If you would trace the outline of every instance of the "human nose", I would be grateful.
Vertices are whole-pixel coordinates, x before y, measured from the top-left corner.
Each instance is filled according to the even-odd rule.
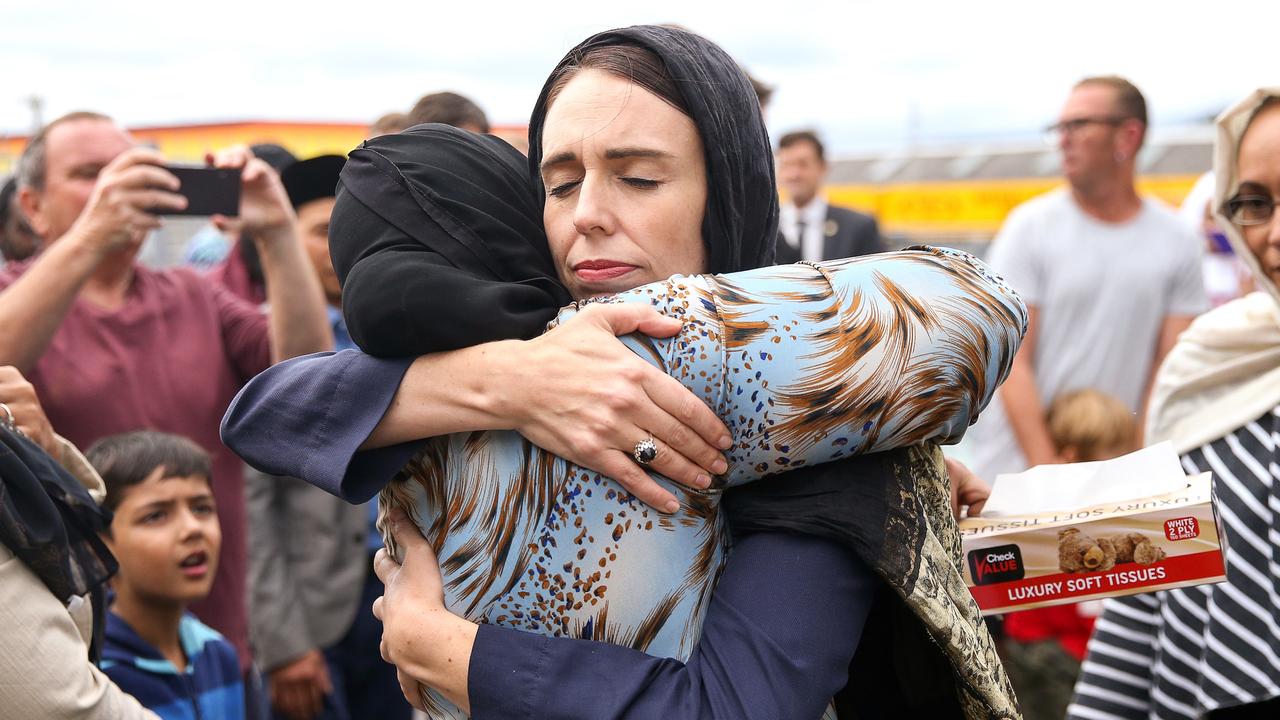
[[[1067,149],[1073,134],[1068,126],[1059,126],[1054,131],[1056,145],[1059,150],[1064,151]]]
[[[1267,238],[1267,244],[1273,247],[1280,247],[1280,213],[1273,207],[1270,217],[1266,224]]]
[[[575,229],[581,235],[586,236],[594,234],[610,235],[614,229],[614,220],[611,207],[609,190],[603,179],[596,175],[588,174],[583,180],[579,188],[573,219]]]
[[[186,509],[182,514],[182,522],[181,533],[183,541],[202,538],[206,531],[205,520],[191,509]]]

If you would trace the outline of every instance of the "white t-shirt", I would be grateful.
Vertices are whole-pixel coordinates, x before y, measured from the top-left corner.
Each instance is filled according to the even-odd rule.
[[[1118,397],[1136,413],[1141,411],[1163,320],[1168,316],[1193,316],[1207,309],[1201,262],[1202,242],[1174,213],[1155,200],[1145,199],[1139,215],[1124,223],[1106,223],[1084,214],[1066,188],[1030,200],[1012,212],[993,243],[988,262],[1039,314],[1034,363],[1037,390],[1045,409],[1059,393],[1089,387]],[[998,393],[970,432],[966,442],[975,472],[991,481],[1000,473],[1026,470],[1026,460],[1018,444]]]

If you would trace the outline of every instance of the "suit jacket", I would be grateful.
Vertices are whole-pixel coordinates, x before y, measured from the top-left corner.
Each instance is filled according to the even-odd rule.
[[[356,616],[365,577],[371,566],[365,542],[369,533],[367,507],[350,504],[296,478],[271,476],[250,468],[246,470],[246,500],[249,522],[249,574],[250,638],[259,665],[268,672],[312,649],[325,649],[342,639],[350,628]]]
[[[829,204],[824,229],[823,261],[876,253],[886,250],[875,218],[863,213]]]

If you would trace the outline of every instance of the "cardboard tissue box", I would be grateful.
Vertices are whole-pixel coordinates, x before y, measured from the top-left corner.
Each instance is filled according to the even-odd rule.
[[[959,524],[963,543],[966,580],[984,615],[1224,581],[1224,542],[1213,504],[1210,473],[1187,477],[1169,443],[1162,443],[1110,461],[1038,466],[1023,473],[998,476],[982,516],[962,519]]]

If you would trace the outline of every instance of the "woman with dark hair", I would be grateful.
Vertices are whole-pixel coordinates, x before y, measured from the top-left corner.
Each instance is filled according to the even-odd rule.
[[[547,83],[532,120],[530,169],[547,193],[541,208],[552,269],[579,300],[618,292],[677,273],[750,271],[731,276],[676,277],[617,296],[613,301],[654,305],[686,322],[672,339],[626,338],[629,346],[730,419],[729,462],[715,471],[731,486],[783,469],[820,463],[874,450],[957,438],[998,384],[1016,347],[1025,316],[1020,303],[973,259],[946,251],[921,251],[862,261],[768,269],[778,217],[769,146],[747,81],[719,48],[687,31],[639,26],[594,36],[571,54]],[[726,551],[718,490],[679,490],[684,501],[672,516],[654,516],[600,476],[573,466],[511,433],[439,437],[425,444],[382,499],[406,511],[440,549],[451,606],[474,618],[545,634],[615,641],[662,656],[688,657]],[[807,494],[742,499],[735,517],[749,530],[797,530],[851,546],[898,595],[927,650],[943,660],[952,707],[988,717],[1017,714],[991,644],[956,570],[958,546],[938,454],[914,448],[898,457],[846,461],[792,471],[771,485],[805,485]],[[492,306],[507,315],[509,293],[556,295],[548,274],[505,262],[527,248],[517,240],[498,247],[491,240],[521,223],[516,213],[474,211],[483,191],[460,203],[445,186],[420,182],[434,171],[410,147],[413,131],[387,143],[376,141],[355,152],[343,178],[352,223],[334,217],[335,268],[345,276],[344,303],[354,337],[368,298],[411,338],[439,338],[458,327],[440,328],[440,317],[456,317],[475,295],[410,292],[422,272],[499,299]],[[227,440],[257,461],[272,454],[245,442],[263,401],[249,392],[228,415]],[[645,436],[645,425],[629,422],[600,434],[631,433],[612,446],[644,465],[671,448]],[[623,53],[619,69],[583,67],[594,51],[616,47],[645,50],[657,59],[654,77],[635,72],[637,58]],[[349,453],[316,482],[353,498],[366,485],[351,465]],[[518,353],[605,311],[596,305],[562,315],[562,325],[543,338],[488,351]],[[821,588],[857,572],[855,564],[832,575],[799,573],[794,582]],[[782,554],[752,569],[763,576],[799,556]],[[360,238],[352,256],[339,247],[341,238]],[[438,697],[431,699],[436,714],[452,713]],[[382,418],[382,425],[397,423],[394,404]],[[801,600],[811,612],[821,593]],[[467,271],[489,282],[471,284]],[[411,278],[391,280],[397,268]]]

